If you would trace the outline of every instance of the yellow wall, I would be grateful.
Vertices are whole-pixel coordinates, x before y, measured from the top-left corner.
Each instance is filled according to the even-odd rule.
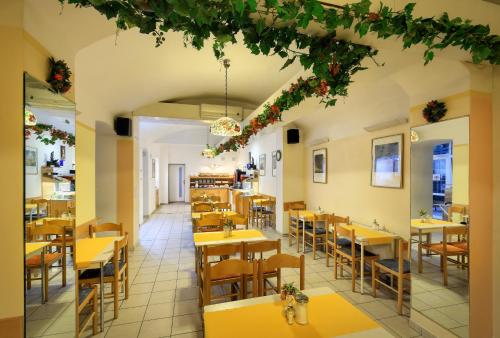
[[[82,123],[77,121],[76,128],[76,213],[77,217],[76,221],[77,225],[90,221],[96,217],[95,194],[95,130],[92,128]]]
[[[341,216],[348,216],[356,222],[371,225],[374,219],[406,238],[409,237],[409,216],[410,210],[409,179],[409,157],[408,126],[406,125],[331,142],[313,148],[305,147],[305,178],[306,200],[309,208],[317,208],[318,206]],[[373,138],[393,135],[405,133],[404,141],[403,188],[398,189],[371,187],[371,143]],[[312,183],[312,150],[327,147],[328,161],[328,173],[327,184]]]
[[[117,140],[117,185],[117,221],[123,224],[125,230],[128,234],[131,247],[138,241],[138,228],[135,219],[135,210],[137,210],[136,201],[134,193],[135,188],[134,177],[134,163],[134,141],[130,138],[121,138]]]
[[[453,146],[453,169],[452,180],[453,184],[452,197],[452,203],[454,204],[469,205],[469,145],[457,145]]]
[[[496,243],[493,248],[493,256],[494,264],[493,268],[494,274],[494,279],[493,283],[494,287],[493,293],[494,315],[493,313],[494,332],[493,337],[500,337],[500,245],[497,243],[500,243],[500,199],[500,66],[496,66],[494,70],[493,91],[493,153],[494,193],[493,212],[494,212],[493,235],[493,243]]]
[[[0,236],[3,240],[0,249],[0,256],[4,258],[1,271],[0,284],[0,336],[6,335],[13,330],[12,321],[17,323],[16,335],[20,333],[18,324],[22,322],[23,310],[23,188],[23,83],[23,55],[24,45],[22,24],[23,12],[23,6],[22,2],[1,1],[0,6],[0,44],[3,48],[0,57],[0,94],[1,98],[0,111],[2,131],[0,135],[0,157],[4,160],[0,169],[0,185],[4,194],[1,205]]]

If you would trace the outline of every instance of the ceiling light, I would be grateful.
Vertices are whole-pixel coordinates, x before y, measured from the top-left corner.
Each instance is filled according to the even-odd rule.
[[[223,65],[225,69],[225,117],[222,117],[213,122],[210,129],[210,132],[215,135],[222,136],[236,136],[241,134],[241,128],[239,123],[235,120],[229,117],[228,116],[228,69],[230,66],[230,59],[223,59]]]
[[[418,133],[414,130],[411,130],[410,135],[410,139],[412,143],[418,142],[419,141],[419,137]]]
[[[209,129],[207,129],[207,140],[206,147],[202,152],[202,156],[206,158],[214,158],[215,156],[215,152],[213,148],[211,147],[210,146],[209,138],[210,134]]]

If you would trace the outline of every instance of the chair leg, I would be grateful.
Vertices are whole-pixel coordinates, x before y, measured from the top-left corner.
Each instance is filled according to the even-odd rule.
[[[355,292],[356,280],[357,277],[356,262],[354,259],[352,262],[352,292]]]
[[[402,315],[403,299],[403,291],[404,293],[403,286],[403,279],[401,274],[399,274],[398,277],[398,285],[397,290],[398,288],[397,303],[397,310],[399,315]]]
[[[61,261],[62,267],[62,286],[65,287],[67,283],[66,272],[66,259],[65,255],[64,255]]]
[[[118,309],[119,295],[119,281],[117,277],[116,276],[113,282],[114,301],[114,319],[116,319],[118,318],[118,314],[119,308]]]
[[[128,269],[128,265],[125,271],[125,299],[128,299],[129,297],[129,282]]]
[[[423,272],[423,268],[422,255],[422,247],[420,243],[418,245],[418,272],[421,273]]]
[[[313,256],[313,260],[316,260],[316,237],[314,234],[312,237],[312,242]]]
[[[92,320],[93,322],[93,335],[96,335],[98,331],[98,316],[99,312],[98,305],[97,292],[94,293],[93,302],[93,307],[94,315]]]
[[[326,261],[326,267],[329,267],[329,257],[328,246],[328,242],[326,242],[325,245]]]
[[[48,292],[49,282],[48,284],[49,278],[49,266],[47,265],[45,265],[44,270],[45,274],[45,278],[42,282],[44,283],[44,295],[45,301],[48,301]]]
[[[30,290],[31,288],[31,270],[29,269],[27,269],[27,289]]]
[[[443,256],[441,256],[442,260],[443,278],[443,282],[444,286],[447,286],[448,284],[448,269],[447,264],[448,266],[447,257]]]
[[[377,268],[375,266],[375,262],[376,261],[372,260],[372,295],[375,299],[376,297],[376,281],[378,278]]]
[[[289,230],[288,240],[289,248],[292,244],[292,239],[291,241],[292,237],[292,231]]]

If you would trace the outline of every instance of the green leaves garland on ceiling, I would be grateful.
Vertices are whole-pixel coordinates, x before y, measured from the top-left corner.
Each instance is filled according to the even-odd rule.
[[[395,10],[381,3],[376,11],[370,11],[372,3],[368,0],[343,6],[325,7],[317,0],[165,0],[60,0],[61,4],[68,3],[83,7],[93,7],[109,19],[115,19],[118,29],[128,29],[136,27],[144,34],[152,34],[156,39],[156,45],[160,46],[166,39],[165,33],[169,31],[183,32],[185,45],[189,44],[198,49],[203,48],[207,40],[214,37],[212,48],[217,59],[224,57],[224,46],[228,43],[236,43],[236,34],[242,32],[244,45],[254,54],[277,55],[285,59],[284,68],[298,60],[305,70],[311,70],[314,76],[291,85],[295,90],[284,92],[272,105],[279,114],[270,114],[270,108],[266,108],[254,121],[274,121],[274,115],[281,117],[281,113],[302,102],[306,97],[317,96],[328,106],[335,105],[337,96],[345,96],[353,74],[366,68],[360,65],[365,58],[372,58],[378,53],[373,48],[337,38],[336,32],[340,29],[352,29],[360,38],[372,32],[380,39],[401,38],[404,49],[423,44],[426,48],[423,56],[426,64],[434,58],[435,52],[451,46],[460,48],[470,53],[475,64],[486,60],[492,64],[500,64],[500,36],[491,35],[488,25],[474,25],[468,20],[460,18],[450,18],[447,12],[436,18],[413,17],[415,3],[410,3],[402,10]],[[239,136],[221,145],[224,151],[235,150],[246,144]],[[322,32],[315,35],[305,32],[311,28]],[[244,130],[250,130],[248,125]]]
[[[46,145],[54,145],[58,139],[59,140],[64,143],[71,147],[75,145],[75,136],[74,134],[55,128],[53,125],[38,123],[36,125],[30,126],[25,126],[25,139],[29,139],[32,134],[36,135],[36,139],[39,140]]]

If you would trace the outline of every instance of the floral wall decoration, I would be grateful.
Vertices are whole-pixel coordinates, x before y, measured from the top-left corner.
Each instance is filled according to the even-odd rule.
[[[450,47],[463,49],[471,54],[473,63],[485,61],[495,65],[500,64],[500,36],[490,34],[490,29],[487,25],[473,24],[469,20],[458,17],[451,19],[447,13],[431,18],[414,17],[415,3],[409,3],[401,10],[395,10],[381,3],[375,11],[370,0],[364,0],[342,6],[324,6],[317,0],[264,0],[105,0],[59,0],[63,4],[67,3],[82,7],[92,7],[110,19],[114,19],[119,29],[138,28],[141,33],[154,35],[158,47],[164,42],[167,31],[184,32],[185,42],[200,50],[208,39],[214,38],[212,48],[217,59],[224,57],[224,46],[228,43],[236,43],[236,33],[242,33],[244,45],[254,54],[277,55],[286,60],[282,69],[298,60],[305,70],[311,70],[314,75],[306,79],[300,79],[274,101],[266,105],[263,111],[244,128],[241,135],[230,138],[215,149],[217,154],[226,151],[234,151],[246,145],[250,137],[269,125],[281,120],[281,113],[299,104],[308,97],[319,97],[326,106],[334,106],[338,96],[347,96],[352,75],[367,68],[360,64],[366,58],[373,59],[378,52],[371,47],[340,39],[336,35],[337,29],[352,29],[360,38],[372,32],[378,39],[399,38],[405,49],[417,45],[425,45],[424,60],[425,64],[433,60],[435,51]],[[303,32],[312,22],[322,27],[323,35],[313,35]]]
[[[56,94],[63,94],[67,92],[71,88],[72,84],[70,80],[71,72],[65,61],[61,60],[55,60],[52,56],[49,60],[50,71],[48,76],[47,81],[51,86],[50,90]]]
[[[434,123],[440,121],[445,115],[447,111],[447,108],[444,102],[439,101],[435,100],[431,100],[433,101],[428,102],[422,112],[423,116],[426,120],[426,121],[430,123]]]
[[[51,125],[38,123],[38,124],[31,126],[25,126],[25,139],[29,139],[32,135],[36,135],[36,138],[46,145],[50,144],[54,145],[58,139],[59,140],[71,147],[75,145],[75,135],[71,133],[55,128]]]

